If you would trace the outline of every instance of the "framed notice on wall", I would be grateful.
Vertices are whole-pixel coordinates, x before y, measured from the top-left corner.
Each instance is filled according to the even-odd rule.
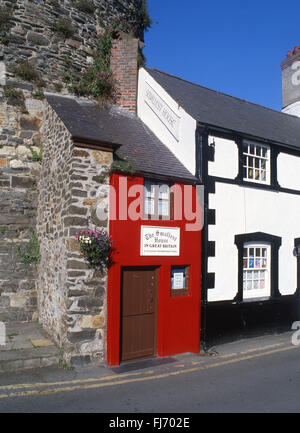
[[[159,227],[145,226],[141,226],[141,256],[180,256],[180,228]]]

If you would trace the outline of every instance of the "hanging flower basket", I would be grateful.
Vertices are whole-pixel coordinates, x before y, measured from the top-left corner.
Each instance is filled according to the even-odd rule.
[[[76,237],[80,245],[80,250],[83,255],[87,260],[92,268],[100,268],[102,269],[108,266],[109,256],[110,250],[112,246],[112,242],[111,238],[104,229],[100,231],[90,229],[83,231],[80,230],[77,234]]]

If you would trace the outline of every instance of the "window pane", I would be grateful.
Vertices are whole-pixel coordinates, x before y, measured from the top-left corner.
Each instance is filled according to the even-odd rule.
[[[146,197],[150,197],[154,198],[154,185],[150,184],[152,183],[146,182],[145,183],[144,187],[145,189],[145,195]]]
[[[164,200],[159,200],[158,205],[158,214],[162,216],[168,216],[169,214],[169,202]]]
[[[152,199],[147,199],[147,197],[144,201],[144,214],[147,215],[153,215],[154,213],[154,200]]]
[[[150,181],[146,180],[144,184],[144,215],[151,215],[155,218],[158,219],[159,216],[170,218],[170,196],[169,185],[163,183],[159,183],[154,181]]]
[[[253,180],[259,182],[266,182],[268,178],[267,172],[267,168],[268,148],[252,143],[248,145],[248,146],[244,144],[243,149],[244,154],[243,157],[243,178],[246,179]],[[248,168],[248,171],[244,170]]]
[[[159,198],[164,199],[168,199],[169,197],[169,189],[168,185],[160,185],[159,190]]]

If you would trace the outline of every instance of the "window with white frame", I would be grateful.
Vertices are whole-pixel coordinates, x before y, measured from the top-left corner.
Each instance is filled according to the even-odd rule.
[[[243,250],[243,299],[270,296],[270,245],[265,243],[245,243]]]
[[[247,141],[244,141],[243,146],[243,176],[244,180],[256,182],[270,184],[270,150],[269,146],[255,143]]]
[[[150,219],[170,219],[170,185],[159,182],[149,180],[145,180],[144,185],[144,215]]]

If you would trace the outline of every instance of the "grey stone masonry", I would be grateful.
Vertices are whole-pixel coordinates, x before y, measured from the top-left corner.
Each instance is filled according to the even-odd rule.
[[[1,6],[13,7],[12,17],[9,23],[9,29],[0,29],[0,83],[31,91],[35,87],[36,81],[20,83],[14,71],[22,61],[28,61],[43,80],[48,91],[59,91],[62,81],[62,75],[70,62],[79,72],[93,61],[93,55],[96,45],[96,35],[103,26],[123,18],[129,13],[134,17],[136,14],[138,22],[142,0],[90,0],[89,2],[94,5],[94,13],[84,12],[80,7],[84,2],[80,0],[39,0],[6,0],[1,2]],[[143,38],[142,28],[138,33],[139,38]]]
[[[78,241],[74,238],[79,230],[108,228],[109,185],[107,177],[101,180],[101,175],[112,164],[112,153],[108,151],[82,148],[73,143],[71,136],[52,108],[48,105],[43,124],[43,159],[40,186],[37,225],[40,242],[41,261],[38,282],[38,303],[40,320],[59,346],[63,347],[66,360],[73,363],[82,360],[105,360],[106,312],[106,273],[91,269],[80,251]]]
[[[39,128],[43,111],[43,102],[29,98],[25,101],[28,108],[26,115],[17,107],[9,105],[6,101],[0,102],[0,321],[28,321],[36,318],[37,302],[36,284],[35,280],[37,273],[36,267],[32,264],[23,264],[17,250],[26,250],[35,229],[36,219],[37,191],[40,172],[40,162],[33,157],[34,154],[40,155],[41,149],[41,138],[39,132]]]
[[[48,108],[45,115],[44,91],[67,94],[68,90],[63,84],[62,75],[70,63],[80,72],[92,63],[97,32],[105,25],[120,19],[130,12],[140,22],[139,16],[142,0],[91,0],[86,3],[95,6],[90,10],[83,10],[86,2],[79,0],[4,0],[0,4],[1,23],[0,28],[0,321],[29,321],[37,318],[37,289],[41,290],[39,304],[42,321],[49,329],[53,329],[57,342],[69,344],[70,350],[79,353],[81,336],[88,343],[83,353],[103,353],[105,318],[103,314],[105,307],[105,276],[95,279],[94,273],[87,268],[74,244],[74,234],[77,228],[93,223],[99,226],[105,225],[106,221],[98,221],[94,205],[97,200],[107,200],[100,194],[101,186],[92,178],[99,173],[100,163],[95,162],[95,154],[90,149],[75,158],[74,148],[68,133],[58,120],[57,129],[53,128],[53,117]],[[37,199],[41,183],[39,216],[39,232],[42,255],[41,265],[37,268],[33,265],[22,263],[17,251],[26,247],[36,229]],[[17,69],[25,63],[32,67],[31,76]],[[56,145],[49,148],[49,134],[53,134]],[[45,157],[42,174],[40,179],[41,161]],[[52,128],[47,136],[46,130],[49,124]],[[39,268],[42,272],[36,285]],[[48,136],[47,145],[42,141]],[[143,39],[142,30],[137,31]]]

